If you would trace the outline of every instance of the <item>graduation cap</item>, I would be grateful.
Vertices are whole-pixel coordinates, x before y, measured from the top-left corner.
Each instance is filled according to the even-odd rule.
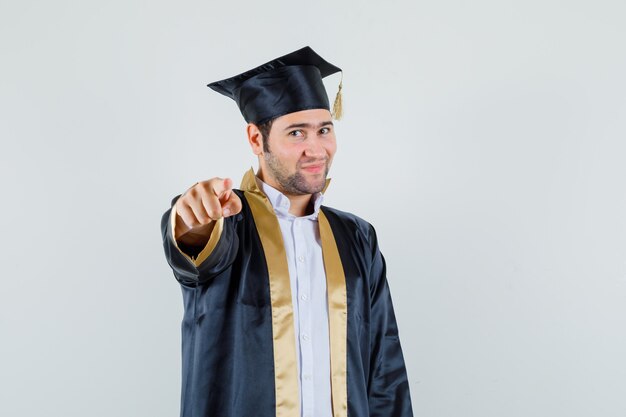
[[[273,118],[297,111],[322,108],[330,110],[329,101],[322,79],[327,76],[343,70],[326,61],[308,46],[300,49],[230,78],[208,84],[210,88],[234,100],[237,104],[246,122],[261,124]],[[342,114],[341,91],[342,83],[340,82],[332,113],[335,119],[340,119]]]

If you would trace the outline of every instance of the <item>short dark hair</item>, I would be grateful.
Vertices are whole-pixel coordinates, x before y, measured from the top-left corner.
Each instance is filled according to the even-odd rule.
[[[270,153],[268,139],[269,141],[269,136],[273,122],[275,118],[273,118],[261,124],[258,124],[257,126],[261,133],[262,137],[263,144],[263,148],[264,152],[269,153]]]

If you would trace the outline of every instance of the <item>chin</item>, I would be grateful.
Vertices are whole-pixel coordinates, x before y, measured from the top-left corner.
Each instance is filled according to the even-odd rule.
[[[318,182],[313,183],[311,187],[312,189],[317,190],[314,192],[321,192],[324,188],[326,182],[324,177],[322,180]]]

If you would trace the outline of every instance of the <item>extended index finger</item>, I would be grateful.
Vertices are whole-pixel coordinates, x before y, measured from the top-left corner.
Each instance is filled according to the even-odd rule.
[[[223,196],[226,192],[228,197],[229,194],[232,187],[232,180],[229,178],[223,178],[225,179],[218,178],[212,185],[213,191],[215,195],[219,198],[223,197]]]

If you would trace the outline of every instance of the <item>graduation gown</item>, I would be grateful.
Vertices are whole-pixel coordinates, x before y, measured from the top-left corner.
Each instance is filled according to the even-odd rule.
[[[279,224],[269,201],[256,182],[252,169],[245,175],[240,189],[232,189],[242,200],[242,210],[239,214],[218,221],[206,246],[197,256],[190,256],[180,250],[172,234],[174,218],[170,216],[172,208],[164,213],[161,224],[166,259],[182,289],[184,308],[182,324],[182,380],[181,417],[300,417],[299,385],[289,272]],[[386,273],[385,261],[379,249],[374,227],[355,215],[322,205],[318,218],[324,263],[327,279],[333,417],[413,417],[408,380]],[[180,195],[172,200],[173,206]]]

